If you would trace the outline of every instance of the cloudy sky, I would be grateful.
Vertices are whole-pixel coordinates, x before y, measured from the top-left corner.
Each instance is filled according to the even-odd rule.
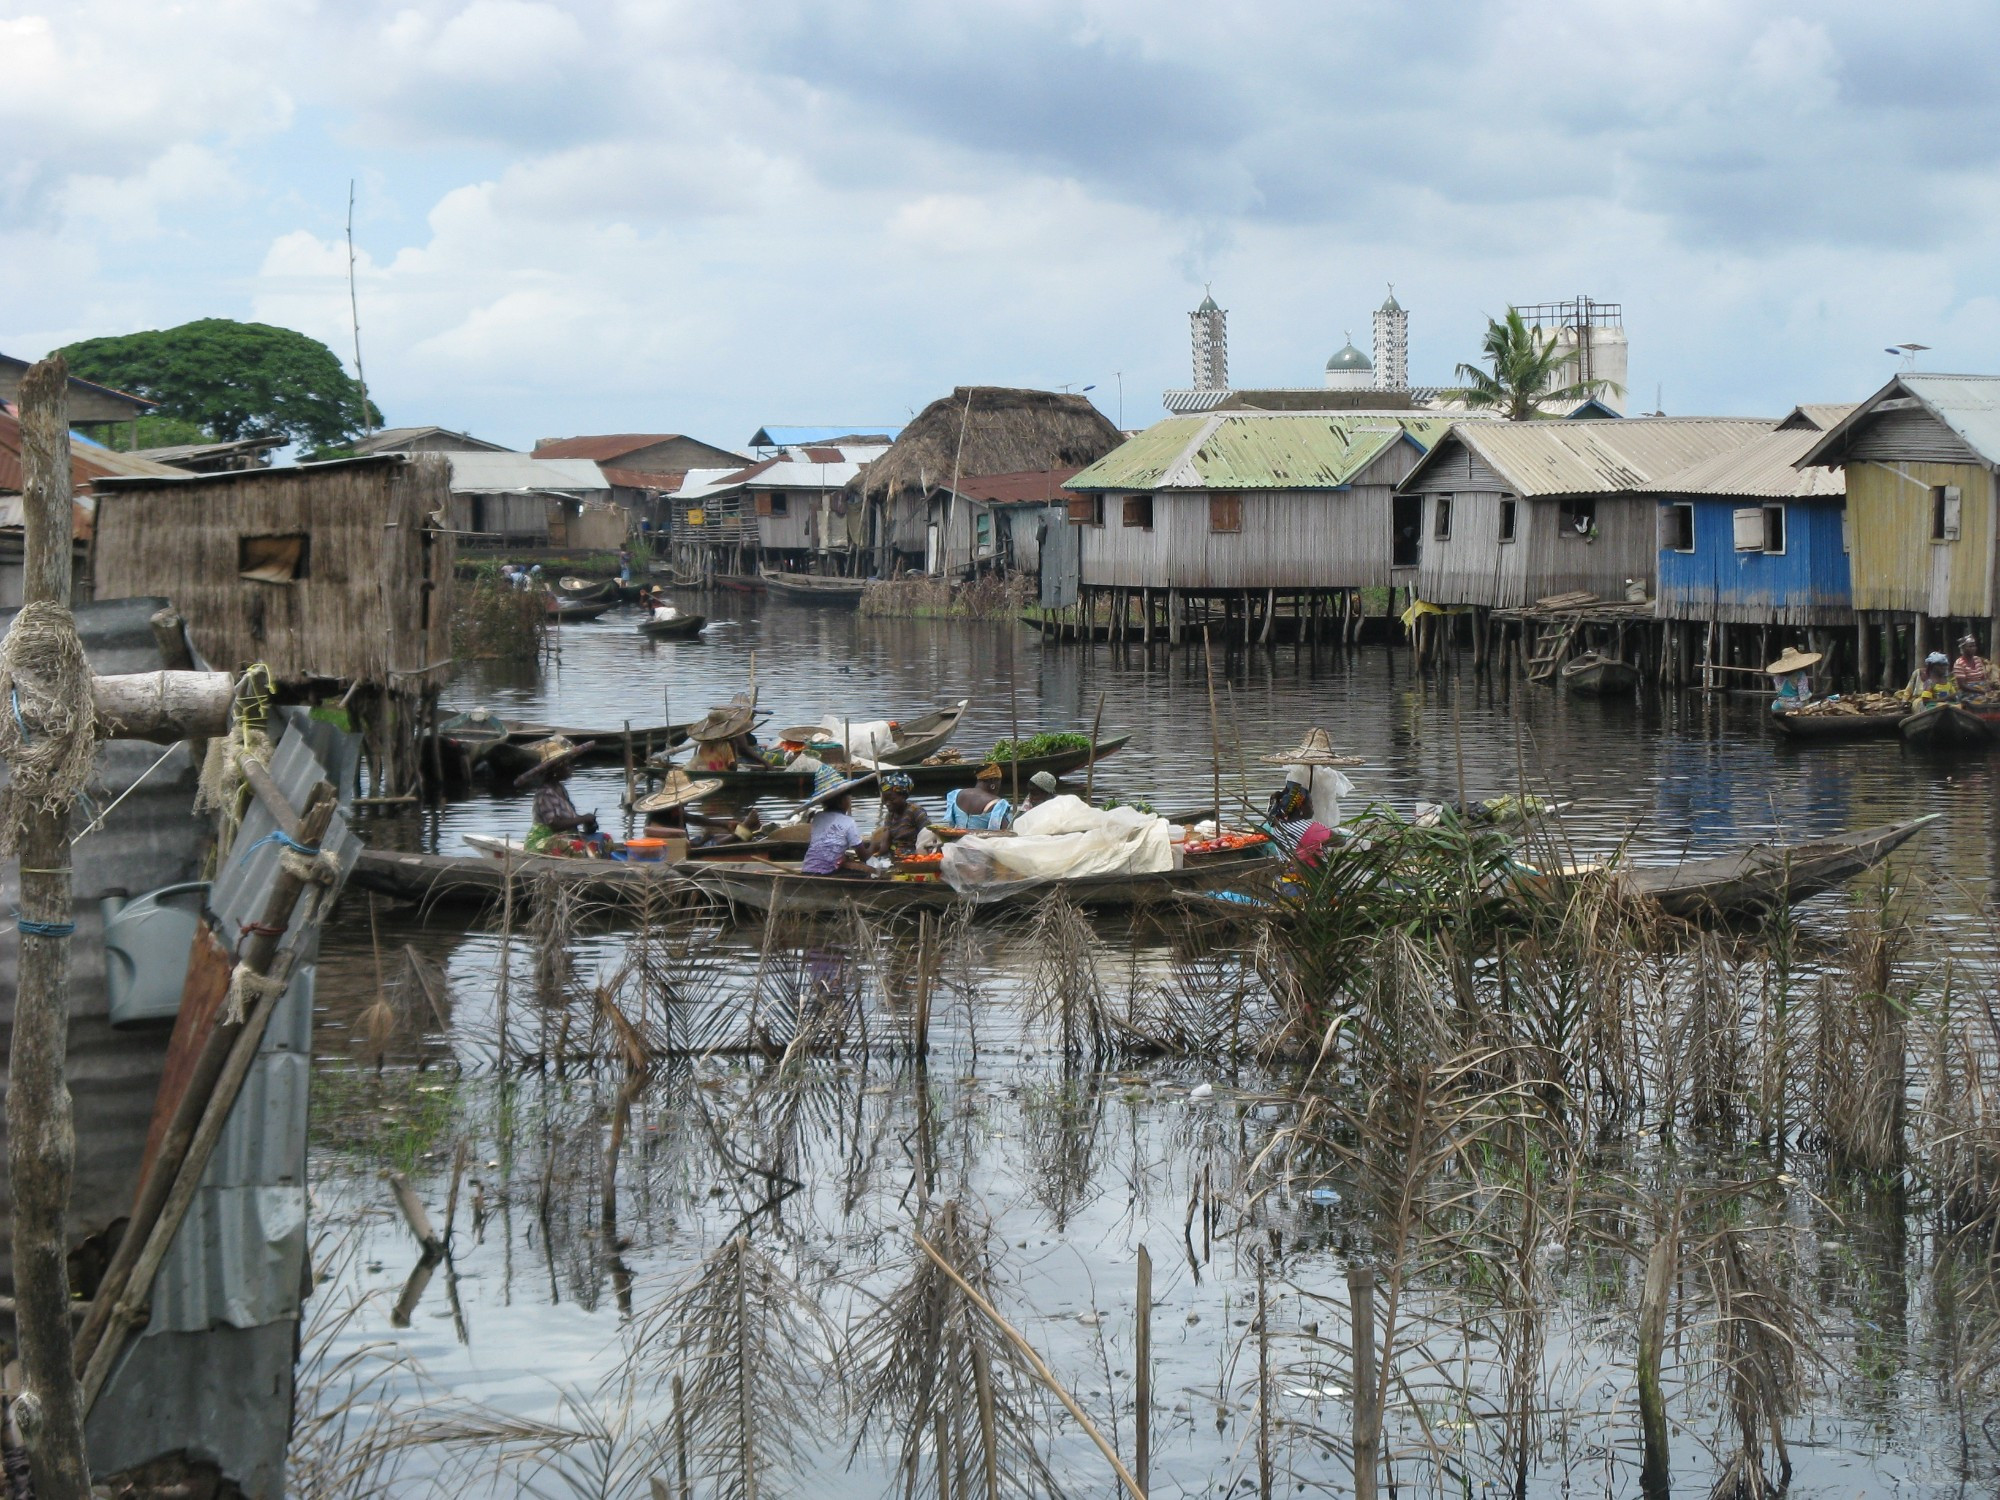
[[[1635,406],[1679,412],[1780,413],[1796,401],[1857,398],[1894,368],[1884,345],[1922,341],[1932,370],[2000,370],[2000,25],[1981,3],[1580,0],[1552,3],[1146,0],[568,0],[0,0],[0,350],[31,357],[67,340],[212,316],[260,319],[312,332],[351,360],[343,228],[352,177],[363,349],[371,389],[392,422],[438,422],[516,444],[579,431],[676,430],[738,445],[762,422],[892,422],[960,382],[1082,387],[1129,426],[1157,418],[1159,390],[1188,382],[1187,314],[1207,281],[1228,310],[1237,384],[1309,384],[1350,328],[1362,345],[1388,281],[1412,314],[1412,377],[1441,383],[1506,304],[1586,294],[1624,304]]]

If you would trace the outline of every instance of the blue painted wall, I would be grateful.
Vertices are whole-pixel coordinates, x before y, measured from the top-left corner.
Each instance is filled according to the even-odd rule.
[[[1786,551],[1781,555],[1735,551],[1733,514],[1753,502],[1694,497],[1694,551],[1681,552],[1661,547],[1658,556],[1658,613],[1662,618],[1705,621],[1713,616],[1725,622],[1839,624],[1851,621],[1851,579],[1848,555],[1842,547],[1842,504],[1825,500],[1786,501]]]

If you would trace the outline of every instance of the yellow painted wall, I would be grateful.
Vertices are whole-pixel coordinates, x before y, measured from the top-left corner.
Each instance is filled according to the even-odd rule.
[[[1993,541],[1994,499],[1992,476],[1981,465],[1901,461],[1856,461],[1846,465],[1847,504],[1851,530],[1851,566],[1855,609],[1910,611],[1940,616],[1984,616],[1994,613],[1989,596]],[[1961,490],[1961,535],[1956,542],[1932,542],[1932,487],[1952,485]]]

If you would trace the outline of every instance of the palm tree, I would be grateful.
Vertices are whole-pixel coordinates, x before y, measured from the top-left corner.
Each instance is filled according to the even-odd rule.
[[[1586,379],[1559,386],[1555,383],[1574,369],[1578,351],[1562,351],[1557,338],[1525,323],[1517,309],[1510,306],[1503,321],[1490,319],[1482,356],[1491,366],[1491,371],[1461,363],[1455,372],[1466,385],[1448,394],[1463,400],[1468,407],[1503,409],[1509,421],[1528,421],[1544,416],[1543,403],[1585,400],[1606,392],[1624,393],[1615,383],[1602,379]]]

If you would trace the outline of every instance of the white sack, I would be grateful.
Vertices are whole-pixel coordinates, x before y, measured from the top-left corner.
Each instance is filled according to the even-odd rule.
[[[1354,784],[1337,768],[1325,766],[1311,767],[1295,765],[1287,768],[1287,780],[1308,789],[1314,820],[1330,829],[1338,826],[1342,821],[1340,799],[1355,792]]]
[[[1016,816],[1013,836],[966,836],[946,848],[940,870],[945,881],[961,893],[1006,882],[1165,872],[1175,867],[1167,820],[1129,808],[1095,810],[1074,796],[1060,796]]]
[[[829,713],[820,723],[828,738],[844,745],[850,757],[871,760],[878,758],[883,752],[894,748],[895,742],[891,721],[847,721]]]

